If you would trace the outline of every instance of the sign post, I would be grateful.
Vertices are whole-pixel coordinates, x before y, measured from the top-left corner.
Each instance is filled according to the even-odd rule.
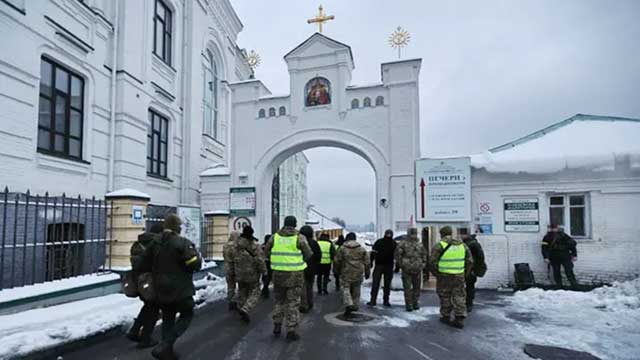
[[[508,198],[504,200],[504,216],[505,232],[539,232],[539,205],[538,198]]]
[[[460,158],[432,159],[420,159],[415,162],[415,191],[421,195],[416,197],[416,206],[417,222],[469,222],[471,218],[470,203],[471,184],[470,167],[470,160],[467,156]]]

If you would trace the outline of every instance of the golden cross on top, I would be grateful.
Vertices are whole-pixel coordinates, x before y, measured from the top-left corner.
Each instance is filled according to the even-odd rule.
[[[323,23],[336,18],[332,15],[325,15],[323,9],[322,5],[320,5],[319,8],[319,13],[315,18],[309,19],[307,20],[308,24],[310,24],[317,23],[319,27],[319,32],[322,33],[323,31]]]

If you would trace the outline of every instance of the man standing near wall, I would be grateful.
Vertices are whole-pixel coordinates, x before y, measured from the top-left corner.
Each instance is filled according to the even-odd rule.
[[[396,246],[396,242],[393,238],[393,231],[389,229],[385,231],[383,238],[379,239],[374,243],[371,254],[371,258],[375,265],[373,273],[373,281],[371,291],[371,297],[368,306],[376,306],[377,302],[377,298],[382,277],[384,276],[383,298],[384,306],[391,307],[389,300],[394,270],[394,255]]]
[[[561,265],[564,269],[566,275],[573,289],[578,286],[573,270],[573,262],[577,260],[577,254],[576,241],[561,230],[557,224],[551,224],[550,230],[543,239],[541,244],[542,254],[546,263],[550,263],[553,270],[554,279],[557,287],[562,289],[562,282]]]
[[[471,252],[461,240],[453,237],[451,227],[445,226],[440,229],[441,241],[433,246],[431,254],[430,270],[437,278],[436,291],[440,300],[440,321],[446,324],[462,329],[466,315],[465,274],[470,273],[473,263]],[[455,317],[452,322],[450,318],[452,311]]]
[[[471,312],[473,307],[473,303],[475,296],[475,285],[478,277],[483,277],[487,270],[487,268],[484,257],[484,253],[482,247],[478,241],[475,233],[464,237],[464,242],[470,251],[473,259],[473,267],[470,273],[466,277],[466,304],[467,312]]]
[[[300,336],[296,332],[300,317],[299,310],[304,279],[304,271],[307,266],[305,261],[314,255],[304,235],[300,235],[296,229],[297,221],[294,216],[287,216],[284,220],[284,225],[269,241],[265,249],[266,255],[270,259],[273,272],[274,294],[275,299],[273,317],[274,325],[273,334],[278,337],[281,333],[283,320],[286,320],[287,340],[294,341],[299,340]]]

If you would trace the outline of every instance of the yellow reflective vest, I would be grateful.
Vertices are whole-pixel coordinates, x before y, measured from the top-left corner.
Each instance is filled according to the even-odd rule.
[[[451,245],[442,255],[438,263],[438,269],[440,273],[457,275],[458,274],[464,274],[465,270],[465,259],[466,251],[464,245],[460,244],[461,245]],[[440,244],[443,250],[449,245],[447,242],[441,241]]]
[[[296,271],[303,271],[307,266],[304,260],[302,251],[297,248],[298,237],[297,235],[287,236],[282,236],[275,233],[273,245],[271,252],[270,261],[272,270],[279,271],[295,272]]]
[[[324,241],[318,241],[319,247],[320,245],[321,253],[322,257],[321,258],[320,264],[331,264],[331,254],[330,250],[332,245],[331,242],[322,240]]]

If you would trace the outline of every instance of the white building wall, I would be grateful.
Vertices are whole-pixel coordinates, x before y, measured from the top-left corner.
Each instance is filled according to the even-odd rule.
[[[588,194],[589,234],[586,238],[573,237],[577,240],[578,259],[574,268],[578,281],[588,284],[630,279],[640,276],[640,224],[637,219],[640,212],[640,174],[613,175],[569,176],[554,174],[542,179],[538,176],[503,174],[488,175],[475,169],[472,174],[472,208],[475,215],[478,202],[489,201],[493,207],[493,235],[480,234],[478,238],[483,247],[489,270],[484,278],[479,279],[478,286],[482,288],[491,288],[507,286],[513,282],[513,264],[523,262],[529,263],[537,282],[552,283],[552,274],[547,274],[547,267],[541,255],[541,240],[546,233],[549,222],[548,197],[553,194],[576,193]],[[504,198],[525,197],[535,197],[539,198],[540,231],[535,233],[521,233],[505,232],[503,206]]]
[[[251,73],[235,41],[242,26],[228,0],[202,0],[196,1],[164,0],[173,12],[172,61],[170,67],[153,54],[153,17],[154,1],[102,1],[43,0],[17,2],[18,10],[0,1],[0,30],[2,34],[0,60],[0,163],[0,184],[14,191],[30,191],[41,193],[93,196],[103,196],[108,190],[129,187],[149,193],[153,204],[170,205],[199,203],[200,172],[213,165],[228,162],[228,131],[230,120],[230,94],[226,83],[246,79]],[[82,161],[74,161],[37,152],[37,138],[40,68],[41,56],[46,56],[82,76],[84,80],[83,149]],[[202,54],[207,49],[216,50],[221,66],[219,140],[214,141],[202,135]],[[147,176],[146,166],[148,114],[150,108],[169,119],[169,135],[167,180]],[[114,26],[118,29],[116,80],[114,181],[112,189],[108,189],[110,150],[112,56],[114,49]],[[116,24],[116,5],[120,16]]]
[[[289,158],[279,167],[280,189],[280,224],[283,224],[285,216],[291,215],[295,216],[299,224],[303,224],[306,217],[306,210],[308,203],[307,180],[307,170],[309,162],[306,156],[302,152],[294,155]]]

